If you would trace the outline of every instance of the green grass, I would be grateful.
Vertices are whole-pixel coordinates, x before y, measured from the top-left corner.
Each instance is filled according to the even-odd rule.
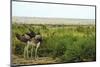
[[[96,45],[95,30],[95,26],[89,25],[81,26],[83,25],[78,26],[80,25],[61,26],[57,26],[41,25],[25,24],[12,24],[12,35],[13,33],[12,42],[12,46],[13,54],[17,56],[22,56],[23,58],[23,50],[25,46],[25,44],[16,39],[15,34],[16,33],[23,34],[29,31],[29,28],[36,32],[40,32],[43,37],[43,41],[40,47],[39,46],[38,55],[40,57],[52,57],[53,59],[58,58],[60,59],[59,62],[74,62],[91,61],[95,61],[96,59]]]

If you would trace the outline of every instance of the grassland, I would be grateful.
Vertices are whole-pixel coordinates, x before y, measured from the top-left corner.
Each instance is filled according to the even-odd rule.
[[[61,63],[78,62],[95,61],[96,59],[96,47],[95,26],[94,24],[90,25],[89,24],[85,25],[59,25],[43,24],[25,24],[13,23],[12,26],[12,35],[13,33],[12,38],[12,63],[15,64],[39,64],[56,63]],[[16,39],[15,34],[16,33],[23,34],[29,31],[29,29],[31,29],[36,32],[40,32],[43,38],[43,41],[40,47],[39,46],[38,55],[39,57],[37,61],[33,60],[35,59],[28,60],[24,59],[23,56],[23,50],[26,44],[21,42],[20,41]]]
[[[55,27],[43,25],[38,26],[34,25],[23,24],[19,25],[21,24],[13,24],[12,27],[13,27],[12,31],[13,34],[12,43],[13,41],[12,46],[13,53],[12,57],[13,63],[17,64],[21,64],[21,63],[18,62],[22,62],[22,64],[28,64],[29,64],[33,61],[29,62],[28,61],[27,59],[27,63],[25,63],[25,61],[23,57],[23,50],[25,46],[25,44],[16,39],[15,34],[16,32],[22,34],[23,34],[28,31],[29,27],[30,28],[34,31],[37,32],[41,32],[41,34],[43,37],[43,42],[39,49],[38,53],[39,57],[43,58],[46,57],[52,58],[52,61],[48,62],[49,60],[44,61],[46,62],[37,62],[37,63],[41,64],[42,63],[53,63],[70,62],[74,62],[89,61],[93,61],[97,59],[95,59],[96,57],[96,52],[95,35],[95,26],[62,26],[58,27],[58,26]],[[36,62],[33,62],[32,64],[36,64]],[[24,60],[17,60],[19,59],[23,58],[22,59]],[[59,58],[58,62],[57,59],[57,58]],[[13,57],[16,56],[18,57]],[[34,59],[32,60],[34,61]],[[54,61],[56,62],[53,62]]]

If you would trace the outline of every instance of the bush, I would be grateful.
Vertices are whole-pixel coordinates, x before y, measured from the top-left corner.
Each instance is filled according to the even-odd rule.
[[[96,47],[95,40],[95,36],[91,36],[91,37],[82,38],[77,40],[77,41],[73,43],[74,44],[69,46],[69,48],[68,46],[64,54],[61,58],[61,61],[66,62],[75,62],[88,61],[94,61],[96,58]]]
[[[18,55],[23,55],[25,44],[19,43],[18,42],[15,46],[14,53]]]

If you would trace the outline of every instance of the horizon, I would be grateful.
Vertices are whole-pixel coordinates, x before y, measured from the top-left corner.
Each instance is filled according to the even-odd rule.
[[[25,18],[23,17],[28,18],[42,18],[55,19],[77,19],[82,20],[80,19],[85,20],[96,20],[94,19],[88,19],[84,18],[86,19],[82,18],[68,18],[56,17],[34,17],[33,15],[33,17],[21,16],[12,16],[12,20],[14,17],[19,17],[23,18],[21,17]]]
[[[25,24],[63,24],[67,25],[65,24],[70,25],[70,24],[74,25],[72,24],[77,25],[81,25],[79,24],[84,25],[89,25],[90,24],[95,25],[95,19],[77,19],[73,18],[75,19],[71,18],[54,18],[40,17],[12,17],[12,23]]]

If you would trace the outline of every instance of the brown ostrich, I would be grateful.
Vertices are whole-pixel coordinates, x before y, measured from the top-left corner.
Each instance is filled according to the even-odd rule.
[[[37,52],[40,45],[42,41],[42,37],[39,32],[38,34],[37,32],[37,34],[31,30],[29,31],[31,32],[28,32],[23,35],[18,34],[17,32],[16,37],[16,38],[22,42],[26,43],[27,44],[24,49],[24,58],[28,59],[29,57],[29,48],[31,45],[31,51],[30,49],[31,55],[31,59],[33,56],[33,49],[35,46],[35,60],[37,57]]]

